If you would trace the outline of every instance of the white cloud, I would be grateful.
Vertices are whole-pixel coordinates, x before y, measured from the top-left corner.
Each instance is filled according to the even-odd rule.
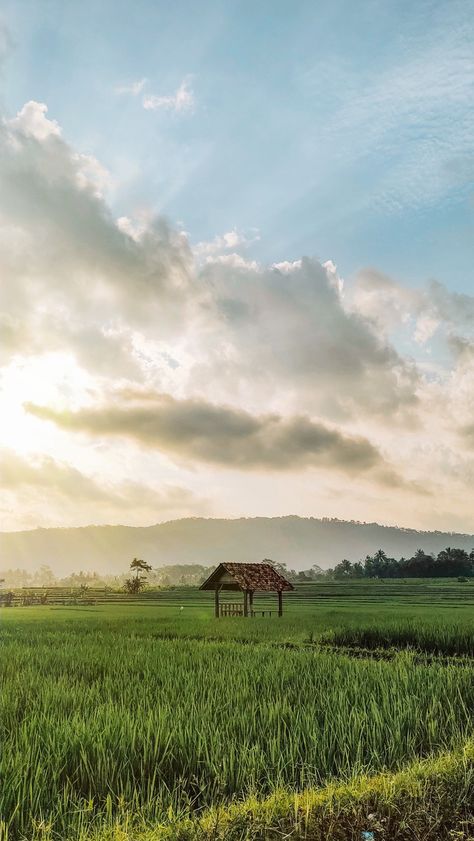
[[[78,164],[76,176],[78,186],[82,189],[91,189],[97,198],[102,198],[110,185],[112,180],[109,172],[93,155],[78,154],[74,157]]]
[[[241,451],[237,420],[276,416],[285,434],[276,441],[284,444],[288,481],[278,489],[280,510],[291,509],[305,464],[306,445],[319,446],[315,432],[330,428],[338,441],[363,439],[407,481],[403,488],[388,474],[394,494],[403,495],[413,523],[435,519],[429,503],[410,490],[410,481],[438,482],[443,510],[469,518],[465,477],[473,475],[471,437],[458,435],[458,428],[471,429],[474,416],[474,356],[471,345],[474,322],[474,298],[453,294],[436,282],[424,289],[410,289],[372,269],[361,274],[355,284],[343,284],[335,264],[303,258],[264,266],[245,253],[259,234],[232,229],[191,249],[184,233],[147,211],[115,220],[105,198],[108,176],[97,161],[72,149],[42,103],[30,102],[13,119],[0,122],[0,263],[2,267],[3,392],[2,422],[9,415],[9,447],[22,430],[24,449],[31,440],[43,441],[45,461],[34,465],[64,489],[78,483],[85,497],[98,500],[101,493],[69,471],[57,470],[49,461],[61,445],[61,463],[91,478],[104,475],[99,487],[118,488],[102,506],[110,520],[123,519],[129,502],[131,514],[151,510],[123,490],[130,476],[144,489],[150,485],[149,475],[160,477],[160,486],[191,488],[195,496],[169,510],[193,513],[204,469],[206,488],[217,488],[209,510],[220,511],[222,499],[234,499],[234,513],[248,512],[248,494],[235,476]],[[219,423],[218,414],[205,406],[227,407],[235,459],[195,466],[207,443],[197,444],[196,412],[180,412],[175,421],[187,425],[180,439],[174,426],[167,428],[163,451],[172,439],[174,462],[105,437],[100,443],[64,430],[39,434],[46,422],[22,414],[21,403],[36,402],[55,412],[68,411],[120,388],[148,390],[197,409],[197,418]],[[41,491],[35,491],[34,516],[51,520],[54,504],[60,521],[73,521],[74,501],[64,506],[51,490],[49,509],[41,509]],[[265,484],[265,449],[270,421],[266,420],[251,452],[262,488]],[[392,493],[376,496],[372,518],[392,519]],[[319,469],[330,472],[334,463],[312,456],[308,472],[320,483]],[[350,513],[354,489],[348,481],[339,485],[344,515]],[[437,375],[413,361],[411,348],[421,356],[430,350]],[[287,456],[297,437],[304,443],[293,466]],[[302,482],[305,512],[311,505],[311,481]],[[33,477],[16,467],[29,496]],[[51,356],[62,360],[53,378]],[[148,414],[143,413],[141,430],[148,429]],[[83,517],[94,508],[84,502]],[[408,333],[412,345],[398,341]],[[21,488],[15,500],[22,506]]]
[[[387,334],[400,325],[408,322],[410,318],[420,314],[422,302],[420,292],[406,287],[374,268],[368,268],[358,273],[355,284],[350,294],[353,303],[357,311],[373,321],[381,331]]]
[[[117,225],[120,231],[121,231],[138,243],[143,239],[147,232],[152,231],[154,219],[152,213],[146,210],[145,210],[138,213],[132,218],[125,216],[119,217],[117,220]]]
[[[205,260],[205,264],[218,264],[238,269],[244,269],[256,272],[260,271],[260,266],[258,262],[254,260],[248,260],[237,253],[234,252],[229,254],[211,255],[207,256]]]
[[[148,79],[144,77],[139,80],[123,85],[115,87],[115,93],[119,95],[129,95],[136,97],[143,93],[142,102],[144,110],[164,110],[173,111],[177,113],[193,112],[195,105],[195,98],[194,93],[191,87],[192,76],[188,75],[183,80],[175,92],[167,95],[143,94],[144,90],[148,83]]]
[[[440,283],[432,280],[426,287],[410,288],[374,269],[366,269],[358,273],[355,285],[351,293],[351,300],[357,311],[374,321],[387,335],[401,326],[409,329],[415,342],[423,346],[437,334],[448,337],[459,329],[471,333],[474,327],[474,298],[468,295],[452,292]]]
[[[193,246],[193,253],[199,265],[219,264],[239,269],[245,269],[257,272],[261,269],[258,261],[244,257],[239,251],[244,251],[253,244],[260,240],[260,233],[255,229],[245,232],[241,232],[234,229],[217,236],[211,241],[202,241]],[[232,249],[239,249],[238,252]]]
[[[174,94],[166,95],[144,95],[142,102],[145,110],[169,110],[178,113],[184,113],[194,110],[195,104],[195,98],[194,93],[191,87],[191,76],[186,76]]]
[[[193,252],[198,258],[202,256],[212,256],[232,249],[241,248],[245,248],[260,240],[260,233],[256,230],[248,232],[239,232],[235,228],[223,234],[216,236],[212,241],[202,241],[196,244],[193,248]]]
[[[342,293],[344,285],[343,279],[339,276],[336,264],[331,260],[327,260],[321,264],[325,270],[329,281],[334,288],[340,293]],[[291,261],[284,261],[273,263],[272,268],[285,274],[289,274],[301,270],[303,263],[302,259],[298,259]]]
[[[144,88],[147,83],[147,79],[145,78],[123,85],[115,87],[115,93],[120,94],[129,94],[133,96],[138,96],[142,92]]]
[[[300,266],[295,265],[289,272],[258,266],[246,266],[221,259],[205,265],[202,276],[212,293],[215,318],[208,325],[209,340],[196,357],[192,382],[215,389],[215,399],[241,399],[251,405],[260,400],[278,411],[308,409],[341,419],[355,414],[383,414],[390,411],[393,418],[412,412],[416,405],[417,372],[373,327],[370,322],[345,304],[332,264],[325,267],[316,261],[303,258]]]
[[[433,337],[441,323],[439,319],[429,314],[423,314],[417,318],[414,336],[415,341],[421,345],[424,345]]]
[[[284,273],[288,274],[301,269],[302,264],[302,260],[287,261],[283,261],[272,264],[272,268]]]
[[[61,137],[61,129],[56,120],[51,120],[46,117],[48,110],[47,105],[32,100],[26,103],[18,113],[16,117],[8,121],[9,127],[15,132],[22,134],[27,137],[32,137],[39,141],[43,141],[52,136],[57,137]]]

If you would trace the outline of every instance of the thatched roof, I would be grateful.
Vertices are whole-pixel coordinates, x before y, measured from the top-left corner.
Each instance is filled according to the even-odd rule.
[[[292,584],[288,581],[268,563],[236,563],[226,562],[220,564],[201,586],[200,590],[211,590],[220,586],[224,589],[239,589],[253,591],[290,591],[294,589]]]

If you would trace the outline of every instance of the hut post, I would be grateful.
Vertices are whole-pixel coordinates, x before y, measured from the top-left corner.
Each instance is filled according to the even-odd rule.
[[[244,605],[243,603],[244,616],[247,617],[248,615],[248,591],[246,588],[244,591]]]
[[[278,592],[278,615],[280,618],[283,614],[283,603],[282,592],[280,589]]]
[[[220,587],[216,586],[215,591],[215,617],[219,619],[219,588]]]
[[[249,602],[250,616],[254,615],[253,614],[253,596],[254,594],[252,590],[250,590],[249,593]]]

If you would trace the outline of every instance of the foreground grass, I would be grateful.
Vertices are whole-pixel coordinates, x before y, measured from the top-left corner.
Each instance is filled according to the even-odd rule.
[[[421,763],[417,763],[398,773],[359,778],[346,785],[334,784],[321,790],[308,790],[298,794],[286,791],[278,792],[263,801],[252,800],[232,806],[225,811],[213,810],[198,821],[184,821],[157,831],[136,841],[198,841],[211,838],[232,841],[291,838],[318,841],[345,841],[367,837],[366,833],[373,833],[373,839],[392,841],[419,841],[474,838],[474,745],[471,741],[463,750]]]
[[[332,784],[321,789],[308,789],[298,793],[283,789],[275,791],[266,799],[251,797],[223,808],[212,808],[193,818],[177,818],[170,810],[165,821],[150,827],[145,817],[137,813],[106,828],[98,826],[90,832],[62,836],[64,841],[276,841],[284,838],[296,841],[348,841],[370,837],[377,841],[472,841],[474,837],[474,745],[472,741],[458,751],[414,763],[397,773],[358,777],[345,784]],[[48,841],[51,837],[49,829],[45,824],[37,826],[31,841]]]
[[[236,834],[243,819],[241,838],[272,837],[250,834],[240,809],[256,809],[255,832],[274,803],[276,820],[300,820],[299,791],[318,787],[331,780],[401,768],[408,761],[444,750],[454,751],[472,735],[474,719],[474,684],[472,667],[420,666],[407,653],[390,662],[356,661],[327,652],[274,647],[274,636],[261,635],[258,645],[242,645],[242,633],[253,634],[246,642],[257,642],[259,631],[302,640],[308,633],[307,620],[289,617],[269,623],[237,620],[217,623],[201,617],[157,616],[156,608],[130,614],[109,608],[105,611],[13,611],[3,626],[4,669],[1,726],[2,811],[10,839],[43,837],[79,839],[100,826],[100,833],[138,821],[141,827],[168,823],[183,832],[202,831],[191,817],[218,806],[234,820]],[[453,771],[449,779],[462,799],[465,786]],[[229,634],[227,642],[209,642],[211,632]],[[246,807],[228,804],[251,797]],[[241,642],[230,641],[232,632]]]

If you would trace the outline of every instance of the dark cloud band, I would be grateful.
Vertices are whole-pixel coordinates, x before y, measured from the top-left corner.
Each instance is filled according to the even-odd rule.
[[[351,475],[388,468],[381,454],[365,437],[349,436],[318,421],[302,416],[284,417],[278,414],[256,415],[230,407],[215,405],[200,399],[177,400],[169,395],[148,394],[130,403],[113,403],[97,408],[87,408],[74,412],[60,412],[30,403],[26,404],[27,411],[40,418],[52,421],[62,428],[81,431],[96,436],[121,436],[178,457],[237,469],[298,470],[315,466],[340,470]]]

